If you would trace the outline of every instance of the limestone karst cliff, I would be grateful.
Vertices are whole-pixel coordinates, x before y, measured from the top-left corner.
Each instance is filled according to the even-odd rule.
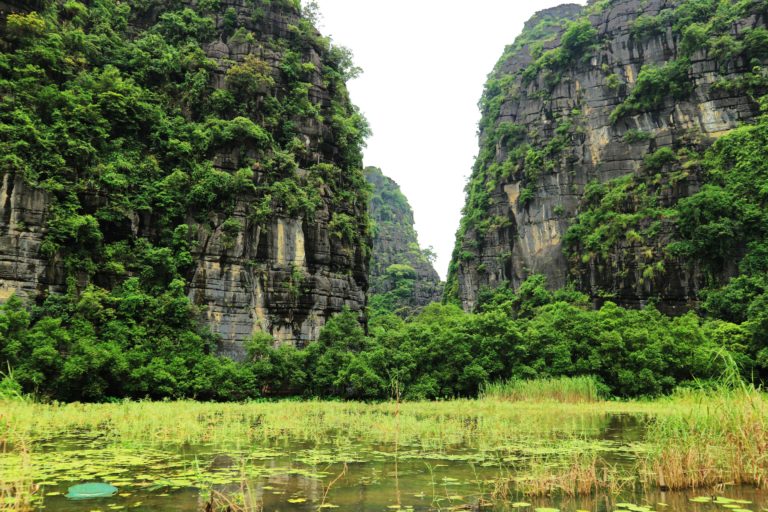
[[[372,187],[372,195],[369,208],[369,212],[374,224],[371,262],[370,267],[370,282],[371,308],[381,307],[406,317],[419,312],[425,305],[441,300],[442,284],[430,260],[429,253],[420,248],[415,230],[413,212],[407,199],[396,182],[384,175],[380,169],[368,166],[365,171],[367,181]]]
[[[717,2],[680,0],[592,0],[586,8],[572,3],[540,12],[527,22],[523,33],[508,47],[488,79],[481,102],[480,151],[467,188],[467,198],[445,293],[470,310],[476,305],[479,291],[508,283],[515,288],[531,274],[544,274],[553,288],[571,282],[598,301],[608,299],[630,307],[654,301],[666,312],[680,312],[696,305],[703,287],[733,277],[744,248],[740,242],[729,243],[727,257],[705,264],[701,258],[683,257],[675,244],[680,235],[679,202],[700,191],[709,178],[702,165],[702,156],[716,140],[760,114],[759,98],[766,92],[766,1]]]
[[[346,307],[362,313],[366,303],[369,250],[366,188],[359,152],[368,127],[348,98],[345,83],[351,68],[348,52],[322,37],[302,14],[298,2],[287,0],[112,1],[22,2],[0,1],[0,127],[0,301],[15,294],[39,305],[54,294],[79,293],[91,287],[110,291],[135,278],[149,294],[179,282],[215,334],[222,340],[221,352],[238,357],[244,353],[243,343],[257,332],[267,332],[280,342],[301,346],[314,340],[328,317]]]

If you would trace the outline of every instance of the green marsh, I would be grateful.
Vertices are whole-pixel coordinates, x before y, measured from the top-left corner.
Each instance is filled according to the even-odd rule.
[[[46,405],[20,401],[3,402],[0,415],[0,491],[4,508],[14,510],[203,510],[209,504],[248,510],[393,510],[398,507],[419,510],[532,510],[538,508],[613,511],[622,502],[657,510],[728,511],[724,504],[690,502],[702,493],[661,493],[648,474],[657,447],[647,434],[680,415],[690,418],[699,415],[700,399],[689,397],[652,402],[601,402],[573,404],[556,402],[510,402],[493,398],[431,402],[363,404],[319,401],[230,404],[187,402]],[[118,486],[119,494],[113,498],[81,502],[68,501],[64,496],[69,486],[90,480]],[[761,492],[746,486],[720,486],[715,496],[751,501],[742,508],[757,512],[768,505]]]

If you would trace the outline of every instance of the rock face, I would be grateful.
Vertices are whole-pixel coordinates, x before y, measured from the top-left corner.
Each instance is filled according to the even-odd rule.
[[[508,284],[515,288],[531,274],[546,274],[551,287],[560,287],[571,281],[598,301],[608,298],[624,306],[640,306],[653,299],[666,312],[684,311],[697,303],[697,295],[707,278],[695,262],[678,261],[664,250],[674,235],[674,219],[665,218],[662,210],[699,190],[703,178],[696,159],[713,141],[760,112],[756,99],[764,89],[761,66],[766,56],[749,42],[766,27],[765,4],[758,1],[740,11],[732,6],[717,11],[715,3],[699,12],[686,0],[607,0],[584,6],[566,5],[538,13],[496,65],[483,96],[479,155],[467,189],[467,202],[458,235],[446,291],[467,309],[475,308],[479,290]],[[589,192],[635,190],[621,195],[605,220],[581,231],[571,228],[587,226],[584,216],[596,199]],[[733,264],[717,270],[715,279],[725,279],[736,270]],[[609,237],[606,226],[617,231]],[[760,83],[750,90],[749,81]]]
[[[228,71],[256,57],[266,85],[252,95],[257,110],[268,101],[282,101],[295,90],[297,80],[290,76],[285,63],[296,58],[306,76],[301,79],[312,115],[294,114],[290,121],[296,136],[289,143],[299,168],[276,174],[248,150],[234,145],[217,150],[210,158],[215,169],[233,174],[247,165],[252,171],[254,191],[287,176],[301,187],[310,187],[319,199],[310,213],[275,202],[266,219],[253,215],[254,207],[266,198],[258,192],[240,193],[230,211],[188,211],[185,221],[189,226],[193,263],[186,275],[189,298],[202,309],[205,320],[222,341],[221,352],[239,358],[244,352],[243,343],[257,332],[269,332],[277,342],[302,346],[315,340],[329,316],[347,307],[362,314],[366,305],[369,254],[363,171],[342,152],[356,143],[342,138],[330,119],[355,112],[342,85],[328,85],[329,49],[308,21],[302,18],[293,1],[222,0],[213,14],[215,35],[200,46],[214,65],[208,85],[218,90],[233,89]],[[51,197],[41,188],[24,181],[20,173],[4,172],[0,177],[0,302],[14,293],[39,302],[48,295],[65,292],[67,275],[60,258],[42,251],[49,225]],[[129,31],[138,34],[154,25],[162,14],[185,7],[200,9],[198,1],[157,1],[132,3]],[[152,212],[129,212],[121,222],[100,228],[118,238],[153,237],[157,230]],[[77,275],[78,288],[93,282],[108,287],[114,284],[107,275]],[[0,1],[2,15],[29,6],[29,2]],[[283,203],[287,203],[296,195],[289,191]]]
[[[427,305],[441,299],[443,285],[429,258],[429,253],[420,249],[414,226],[414,216],[407,199],[402,193],[397,183],[382,174],[380,169],[368,166],[365,170],[367,182],[372,186],[372,195],[368,212],[375,224],[372,249],[373,254],[370,270],[370,287],[369,292],[372,297],[379,295],[379,299],[388,302],[385,306],[403,316],[407,316],[418,312]],[[378,299],[372,299],[373,305]]]

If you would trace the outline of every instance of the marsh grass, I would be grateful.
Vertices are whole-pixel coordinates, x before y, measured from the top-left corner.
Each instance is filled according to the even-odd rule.
[[[188,401],[176,402],[126,402],[114,404],[44,404],[14,401],[0,401],[0,410],[8,421],[0,423],[0,437],[12,442],[16,439],[60,438],[76,433],[97,432],[102,440],[187,444],[207,443],[229,445],[290,439],[312,441],[323,439],[339,444],[359,441],[363,439],[392,444],[398,439],[400,446],[417,446],[423,449],[440,449],[459,445],[474,449],[492,449],[520,439],[542,440],[560,438],[577,433],[597,433],[604,428],[611,413],[654,413],[668,406],[648,402],[626,403],[615,402],[582,404],[538,403],[514,403],[492,399],[433,402],[380,403],[376,404],[313,401],[233,404],[219,404]]]
[[[263,504],[260,498],[244,480],[238,492],[234,493],[227,493],[216,490],[211,490],[208,498],[203,509],[206,512],[261,512],[263,509]]]
[[[491,497],[495,500],[508,500],[515,496],[533,497],[548,496],[574,497],[600,493],[615,495],[637,483],[633,475],[608,463],[595,451],[588,449],[582,452],[573,453],[563,461],[557,458],[545,457],[538,457],[526,462],[526,468],[515,468],[495,481]]]
[[[33,510],[35,498],[39,498],[39,487],[34,481],[34,474],[32,468],[30,449],[27,443],[23,442],[17,445],[14,451],[18,458],[19,463],[13,472],[9,474],[0,474],[0,511],[4,512],[9,511],[23,511]],[[5,453],[0,453],[1,457]]]
[[[114,448],[119,460],[126,449],[159,446],[169,447],[204,444],[255,458],[242,464],[239,488],[226,495],[211,487],[206,501],[213,510],[259,510],[261,499],[248,485],[271,472],[258,468],[260,461],[297,441],[307,446],[293,455],[297,465],[306,464],[313,478],[324,480],[325,492],[321,505],[341,477],[319,473],[311,467],[345,463],[374,456],[397,463],[417,459],[483,465],[499,468],[497,478],[482,480],[478,493],[502,501],[518,496],[577,496],[605,493],[613,496],[638,482],[677,489],[715,485],[727,482],[765,485],[768,472],[768,410],[764,394],[752,387],[728,385],[713,391],[686,391],[669,398],[650,402],[598,402],[592,392],[565,394],[561,385],[559,394],[539,394],[539,400],[509,401],[490,391],[483,399],[436,402],[392,402],[372,404],[315,401],[231,404],[216,404],[193,402],[127,402],[112,404],[43,404],[17,400],[0,401],[0,440],[5,440],[7,455],[18,458],[21,469],[12,475],[0,475],[0,503],[15,503],[2,510],[23,510],[35,497],[33,469],[45,464],[44,454],[32,451],[37,441],[92,439]],[[638,464],[610,465],[605,457],[614,447],[598,438],[616,414],[631,414],[648,419],[646,436],[638,452]],[[166,475],[167,480],[194,479],[187,475]],[[433,494],[437,484],[432,474]],[[146,457],[154,465],[154,454]]]
[[[739,382],[722,384],[714,390],[691,390],[680,392],[669,399],[670,403],[682,405],[678,411],[675,407],[672,413],[655,418],[648,427],[647,435],[651,451],[640,460],[640,472],[645,482],[662,488],[679,489],[710,487],[726,484],[748,484],[763,488],[768,488],[768,400],[765,393],[751,385]]]
[[[528,380],[512,380],[504,382],[487,384],[482,388],[482,396],[487,399],[492,399],[514,401],[526,401],[539,402],[552,401],[577,404],[584,403],[593,403],[601,401],[605,396],[602,385],[594,376],[580,376],[578,377],[563,377]]]

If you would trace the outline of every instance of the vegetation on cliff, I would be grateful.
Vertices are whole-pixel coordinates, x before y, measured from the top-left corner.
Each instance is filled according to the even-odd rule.
[[[0,176],[18,177],[50,198],[41,252],[64,271],[67,293],[41,296],[28,312],[14,297],[4,307],[0,360],[15,366],[26,388],[52,393],[60,399],[100,399],[110,396],[189,396],[233,398],[231,361],[215,357],[216,343],[187,296],[193,263],[194,238],[190,224],[221,231],[233,244],[249,225],[262,225],[277,216],[311,220],[320,206],[329,205],[331,234],[354,246],[367,246],[367,189],[361,167],[361,148],[368,129],[364,119],[349,101],[344,82],[355,72],[348,52],[320,36],[293,1],[251,2],[250,17],[261,20],[267,8],[298,24],[286,26],[286,35],[263,40],[240,24],[236,10],[216,0],[193,3],[99,0],[90,2],[50,1],[43,10],[8,15],[0,37]],[[307,122],[324,123],[335,153],[327,157],[307,142],[296,126]],[[250,46],[253,51],[240,60],[217,62],[203,48],[217,39]],[[311,88],[318,75],[329,95],[322,102]],[[250,204],[245,220],[232,214],[243,200]],[[225,65],[224,83],[215,83],[215,71]]]
[[[407,199],[395,182],[382,174],[380,168],[368,167],[365,171],[368,182],[372,188],[369,213],[374,225],[373,230],[372,257],[370,265],[369,308],[371,316],[394,312],[401,316],[408,316],[419,312],[424,306],[439,299],[442,287],[437,272],[433,269],[434,255],[430,249],[420,249],[414,224],[413,212]]]
[[[498,286],[506,279],[518,285],[537,256],[523,247],[521,256],[504,244],[537,246],[520,231],[557,230],[570,260],[566,263],[578,287],[595,298],[608,297],[638,304],[664,293],[661,283],[687,272],[689,301],[696,302],[702,288],[723,283],[702,282],[699,265],[720,279],[732,273],[728,265],[743,256],[745,240],[732,238],[722,244],[732,253],[716,267],[676,245],[678,260],[684,267],[670,265],[664,250],[676,219],[676,203],[692,205],[689,195],[711,179],[703,154],[724,128],[713,128],[689,113],[675,114],[675,107],[722,110],[723,120],[736,116],[747,121],[759,111],[759,99],[768,89],[765,70],[768,36],[764,21],[768,4],[763,1],[680,0],[673,2],[643,2],[638,5],[609,0],[583,7],[565,6],[538,13],[505,52],[488,79],[481,101],[480,150],[466,189],[467,198],[449,273],[445,300],[473,299],[481,286]],[[552,259],[548,276],[567,266],[558,256],[547,255]],[[616,269],[609,284],[600,282],[608,267]],[[461,290],[460,275],[470,275],[467,286],[473,291]],[[582,198],[576,206],[568,196],[575,193]],[[744,211],[743,223],[753,222]],[[609,182],[617,173],[626,174]]]

